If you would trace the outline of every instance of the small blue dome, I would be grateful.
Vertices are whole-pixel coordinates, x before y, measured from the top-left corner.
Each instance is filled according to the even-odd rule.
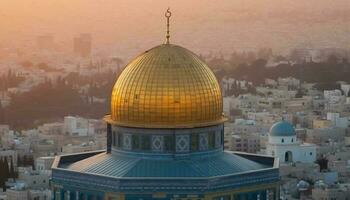
[[[294,136],[295,134],[295,130],[291,124],[288,122],[283,120],[274,124],[270,129],[270,136]]]

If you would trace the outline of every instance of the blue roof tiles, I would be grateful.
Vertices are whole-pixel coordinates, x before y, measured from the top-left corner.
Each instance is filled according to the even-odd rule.
[[[113,177],[117,178],[148,177],[207,177],[220,176],[238,173],[242,173],[254,170],[258,170],[271,167],[242,157],[228,152],[220,152],[215,155],[203,157],[198,156],[185,159],[154,159],[128,156],[120,154],[121,155],[113,155],[105,153],[101,153],[66,165],[59,167],[83,173],[88,173]]]
[[[295,131],[293,127],[289,122],[283,120],[274,124],[270,129],[270,136],[293,136],[295,135]]]

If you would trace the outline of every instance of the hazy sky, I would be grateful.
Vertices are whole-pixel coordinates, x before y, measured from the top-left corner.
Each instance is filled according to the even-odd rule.
[[[138,51],[163,42],[165,33],[165,25],[164,12],[169,5],[173,13],[171,21],[171,42],[178,43],[197,51],[228,51],[233,48],[238,49],[250,49],[262,47],[271,47],[276,51],[282,51],[294,47],[309,47],[313,48],[326,47],[339,47],[350,48],[350,0],[199,0],[0,0],[0,43],[17,45],[25,41],[35,41],[35,36],[48,33],[53,33],[58,44],[70,44],[74,35],[84,32],[91,33],[93,37],[95,47],[116,46],[118,50]]]

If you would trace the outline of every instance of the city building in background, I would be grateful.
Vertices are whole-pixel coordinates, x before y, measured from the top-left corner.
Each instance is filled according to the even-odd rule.
[[[267,153],[270,155],[275,156],[279,158],[280,162],[287,163],[293,162],[312,163],[316,161],[316,145],[307,143],[300,143],[297,138],[295,130],[289,122],[283,120],[274,124],[271,128],[269,133],[269,137],[267,147]]]
[[[54,48],[54,36],[51,34],[45,34],[47,35],[43,35],[37,36],[37,46],[39,49],[40,50],[53,50]]]
[[[73,44],[73,49],[75,54],[81,57],[83,57],[85,58],[90,56],[91,55],[92,45],[92,39],[91,35],[87,33],[83,33],[78,36],[74,37]]]

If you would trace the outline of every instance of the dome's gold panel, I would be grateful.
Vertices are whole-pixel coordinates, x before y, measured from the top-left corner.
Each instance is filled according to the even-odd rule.
[[[106,117],[107,121],[117,125],[133,127],[160,128],[181,128],[206,126],[221,123],[225,120],[222,115],[222,98],[220,88],[215,76],[205,63],[198,58],[195,54],[179,46],[168,44],[164,44],[149,50],[139,56],[129,63],[119,77],[114,86],[111,99],[111,115]]]

